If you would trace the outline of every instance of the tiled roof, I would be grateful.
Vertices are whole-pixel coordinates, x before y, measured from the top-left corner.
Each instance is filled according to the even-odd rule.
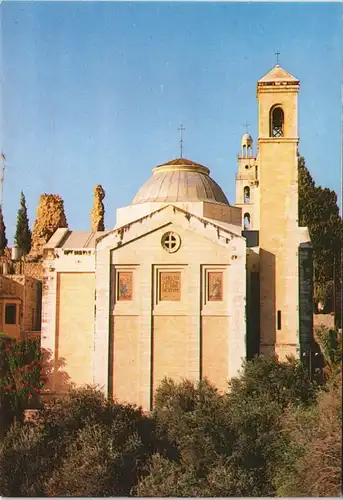
[[[277,82],[275,81],[284,82],[294,82],[294,84],[296,84],[300,82],[292,75],[277,64],[265,75],[258,81],[258,83]]]

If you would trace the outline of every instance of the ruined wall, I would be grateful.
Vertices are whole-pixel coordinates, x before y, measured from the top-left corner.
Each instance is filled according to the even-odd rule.
[[[28,277],[38,280],[42,281],[43,277],[43,267],[42,262],[25,262],[25,261],[21,263],[15,263],[14,267],[15,273],[16,274],[22,274]]]
[[[104,231],[104,217],[105,211],[104,207],[103,200],[105,196],[105,193],[101,185],[96,185],[94,189],[94,201],[93,208],[91,212],[91,231],[93,232],[100,231]]]
[[[319,329],[323,326],[327,328],[333,329],[334,327],[334,315],[332,314],[314,314],[313,317],[313,322],[314,330]]]
[[[30,257],[40,256],[42,255],[44,246],[58,228],[68,227],[66,217],[64,211],[64,202],[60,196],[52,194],[44,194],[40,196],[37,212],[37,216],[33,227],[32,238],[32,245],[30,253]]]
[[[11,275],[8,276],[0,275],[0,297],[3,296],[11,296],[23,299],[23,286],[21,282],[19,281],[11,279]]]

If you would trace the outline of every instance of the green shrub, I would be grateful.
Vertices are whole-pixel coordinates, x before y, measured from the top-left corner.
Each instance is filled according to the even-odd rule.
[[[8,496],[130,496],[273,496],[282,493],[289,495],[320,494],[324,491],[316,482],[316,487],[311,487],[311,468],[315,470],[314,460],[326,471],[333,466],[331,477],[317,473],[327,486],[329,492],[337,491],[341,414],[341,403],[337,392],[341,386],[338,379],[327,392],[320,391],[300,363],[294,360],[283,362],[260,357],[244,364],[241,375],[232,380],[227,393],[222,394],[206,380],[194,384],[188,381],[178,383],[165,379],[157,390],[154,410],[148,416],[135,406],[119,404],[105,398],[102,392],[91,387],[71,391],[63,398],[55,398],[40,411],[40,421],[37,425],[16,423],[5,437],[1,452],[2,474],[0,484],[2,493]]]
[[[0,448],[0,494],[3,496],[44,496],[44,473],[54,462],[54,458],[48,448],[47,438],[44,429],[36,425],[15,422],[8,431]]]
[[[316,330],[316,337],[320,347],[322,354],[324,358],[325,366],[324,368],[327,378],[334,377],[338,374],[341,369],[342,357],[342,334],[341,330],[335,329],[330,329],[325,327],[321,327]]]
[[[280,446],[283,452],[280,456],[279,467],[274,479],[278,496],[339,497],[341,492],[341,479],[342,451],[341,447],[342,435],[342,404],[341,383],[330,387],[328,391],[322,391],[318,398],[318,404],[308,408],[289,408],[283,416]]]
[[[307,368],[300,361],[290,357],[286,361],[281,362],[275,357],[268,359],[262,356],[258,356],[253,359],[245,362],[239,376],[231,380],[230,385],[230,399],[231,403],[238,402],[242,398],[258,397],[263,394],[272,401],[282,408],[286,407],[291,403],[295,405],[311,404],[315,401],[318,388],[316,382],[310,379]]]
[[[46,492],[48,496],[127,496],[135,482],[140,455],[142,455],[143,444],[136,431],[128,426],[126,422],[114,421],[111,426],[97,423],[88,424],[80,430],[75,438],[67,448],[61,465],[53,471],[52,476],[47,485]]]
[[[1,450],[2,472],[1,482],[3,492],[8,496],[66,496],[91,496],[128,495],[142,473],[147,459],[155,450],[154,426],[149,417],[145,416],[140,409],[129,405],[121,405],[106,399],[101,392],[91,387],[86,387],[79,390],[72,390],[63,398],[55,398],[40,411],[38,425],[17,423],[5,437]]]
[[[45,382],[42,367],[42,354],[38,340],[25,340],[21,341],[11,340],[2,337],[0,340],[0,399],[1,421],[4,430],[6,429],[14,419],[23,420],[24,414],[24,410],[31,404],[37,405],[39,400],[39,391],[43,387]]]
[[[149,489],[157,496],[169,495],[190,496],[274,496],[276,491],[273,481],[281,449],[279,445],[282,415],[290,404],[301,407],[310,406],[316,402],[317,385],[309,379],[307,370],[297,360],[291,359],[281,363],[275,358],[268,360],[260,356],[245,363],[240,376],[232,380],[227,394],[220,394],[207,380],[194,384],[186,380],[178,384],[170,380],[164,380],[156,392],[154,415],[159,438],[164,439],[170,446],[167,453],[154,457],[148,472],[140,481],[136,490],[141,495],[149,494]]]
[[[198,477],[191,468],[185,469],[178,463],[168,459],[159,454],[154,454],[151,459],[145,476],[141,478],[137,486],[132,491],[133,495],[145,497],[181,497],[204,496],[204,488],[206,484],[206,480]]]

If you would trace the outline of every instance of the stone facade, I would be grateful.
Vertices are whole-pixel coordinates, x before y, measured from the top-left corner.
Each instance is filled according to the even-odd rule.
[[[164,376],[179,379],[183,377],[195,380],[211,375],[219,388],[223,390],[227,387],[227,381],[237,373],[246,354],[244,342],[245,320],[244,310],[245,298],[245,240],[239,235],[231,233],[226,229],[192,215],[188,218],[185,212],[170,205],[143,220],[134,222],[121,239],[118,230],[102,238],[97,244],[96,276],[96,330],[95,355],[98,360],[95,364],[94,380],[122,400],[128,392],[135,395],[134,400],[147,409],[151,403],[154,391]],[[116,300],[116,272],[133,272],[133,301]],[[208,286],[208,275],[210,271],[223,273],[223,290],[222,301],[208,301],[206,297]],[[174,253],[168,253],[161,244],[164,234],[173,232],[181,239],[181,247]],[[168,297],[168,290],[161,293],[161,278],[179,274],[175,288]],[[216,364],[217,350],[220,346],[221,364]],[[113,353],[113,358],[110,362],[105,353],[110,349]],[[111,324],[110,337],[107,324]],[[113,380],[107,378],[109,370]],[[108,265],[109,260],[112,267],[112,272]]]

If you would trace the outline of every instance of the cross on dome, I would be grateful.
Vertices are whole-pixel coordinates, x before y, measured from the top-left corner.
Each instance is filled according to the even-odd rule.
[[[179,132],[180,130],[180,158],[182,158],[183,152],[183,132],[185,129],[182,124],[181,125],[178,129]]]

